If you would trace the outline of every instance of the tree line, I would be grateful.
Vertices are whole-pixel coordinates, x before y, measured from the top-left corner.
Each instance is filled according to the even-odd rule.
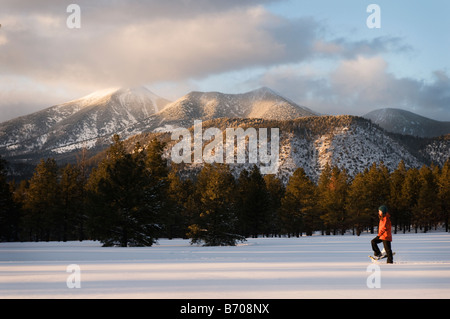
[[[6,162],[0,159],[0,241],[59,241],[92,239],[101,241],[104,246],[151,246],[159,238],[190,238],[192,243],[208,245],[233,245],[250,237],[265,236],[303,236],[319,232],[324,235],[351,233],[358,235],[366,231],[373,232],[378,223],[377,208],[382,204],[388,205],[394,232],[426,231],[443,225],[448,232],[450,196],[450,160],[440,167],[434,165],[407,169],[402,161],[392,173],[382,163],[374,164],[352,178],[344,169],[327,165],[322,171],[317,183],[313,183],[302,168],[297,168],[285,186],[275,175],[262,175],[256,165],[234,177],[226,164],[206,164],[194,178],[181,178],[180,169],[177,165],[169,165],[163,155],[165,145],[155,138],[145,149],[137,142],[133,152],[127,152],[123,141],[116,135],[103,160],[90,171],[83,160],[60,168],[53,158],[42,160],[36,167],[32,177],[17,184],[6,180]]]

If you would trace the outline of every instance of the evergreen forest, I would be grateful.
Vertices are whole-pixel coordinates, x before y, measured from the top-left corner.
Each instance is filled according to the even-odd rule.
[[[378,223],[377,210],[382,203],[388,207],[394,233],[404,232],[425,232],[441,227],[449,232],[450,190],[450,160],[441,167],[433,165],[407,169],[402,161],[392,173],[381,163],[374,163],[355,176],[351,176],[343,169],[327,165],[322,171],[317,183],[313,182],[301,167],[296,169],[285,186],[275,175],[262,175],[256,165],[234,177],[226,164],[206,164],[194,178],[182,178],[177,165],[169,165],[163,155],[165,145],[156,138],[145,148],[136,142],[134,152],[128,152],[117,134],[104,157],[94,168],[88,167],[83,155],[77,163],[59,167],[53,158],[41,159],[30,180],[7,181],[7,162],[0,159],[0,241],[45,241],[98,240],[105,246],[151,246],[160,238],[189,238],[191,243],[212,246],[233,245],[250,237],[309,236],[314,234],[331,235],[375,233]]]

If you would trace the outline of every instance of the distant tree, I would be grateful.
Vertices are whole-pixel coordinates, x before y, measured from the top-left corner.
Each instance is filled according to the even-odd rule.
[[[390,175],[385,165],[381,162],[377,167],[377,163],[373,163],[371,167],[364,173],[365,177],[367,197],[368,202],[367,203],[373,213],[370,214],[371,222],[371,232],[374,232],[374,226],[378,224],[377,210],[380,205],[388,203],[390,190]]]
[[[413,219],[413,216],[418,216],[419,213],[418,208],[418,199],[421,186],[420,174],[418,168],[411,168],[407,171],[402,189],[402,196],[404,204],[406,208],[406,223],[408,226],[408,230],[410,230],[409,228],[412,223],[414,224],[415,230],[417,232],[419,225],[416,219]]]
[[[308,235],[312,235],[313,231],[317,228],[318,219],[316,202],[317,203],[315,186],[306,174],[303,168],[297,168],[287,184],[285,194],[281,201],[281,218],[284,231],[289,234],[292,234],[298,237],[304,232]]]
[[[168,238],[181,237],[186,237],[187,228],[190,224],[189,222],[192,218],[187,205],[189,198],[193,191],[193,187],[190,180],[182,181],[176,171],[172,169],[167,176],[167,183],[166,198],[165,200],[167,209],[166,209],[164,214],[166,217],[164,223],[165,233]]]
[[[25,209],[24,224],[29,234],[29,239],[38,241],[43,240],[47,241],[52,240],[62,240],[64,216],[60,211],[61,203],[61,197],[58,179],[58,167],[54,159],[50,158],[42,161],[36,166],[34,174],[30,180],[28,189],[25,196],[23,208]]]
[[[356,231],[356,235],[359,236],[364,229],[371,226],[371,216],[374,212],[373,206],[372,208],[368,197],[369,193],[367,190],[367,185],[364,173],[358,173],[354,178],[351,183],[349,187],[347,201],[346,205],[350,224],[354,227]]]
[[[272,235],[281,235],[281,220],[280,216],[281,200],[284,196],[285,192],[285,188],[283,184],[280,179],[276,178],[274,174],[268,174],[264,176],[264,179],[268,193],[269,207],[269,218],[268,233]]]
[[[77,238],[81,241],[85,239],[87,235],[85,227],[86,221],[88,217],[86,213],[87,207],[87,184],[89,176],[88,151],[84,146],[80,152],[79,156],[77,156],[77,161],[76,168],[79,174],[77,174],[76,183],[79,187],[76,198],[76,202],[79,202],[80,205],[76,211],[75,230],[77,234]]]
[[[158,183],[149,172],[145,164],[145,157],[139,153],[130,154],[126,152],[124,145],[119,136],[115,135],[113,139],[113,143],[107,151],[106,157],[92,173],[89,180],[90,202],[91,217],[90,222],[94,237],[102,242],[106,246],[119,245],[123,247],[130,246],[150,246],[156,241],[157,231],[157,219],[158,213],[161,208],[160,193],[158,187]]]
[[[437,165],[432,164],[430,167],[431,171],[432,171],[433,187],[435,190],[435,194],[436,202],[432,203],[433,209],[433,215],[431,221],[430,219],[431,225],[431,226],[435,228],[435,231],[440,224],[444,224],[445,217],[445,213],[443,210],[443,204],[442,206],[439,192],[440,194],[440,185],[441,171],[441,167]]]
[[[331,175],[327,181],[321,181],[326,184],[321,185],[319,197],[320,196],[319,201],[322,213],[321,217],[327,229],[332,229],[335,235],[339,230],[343,235],[349,226],[349,222],[346,207],[346,201],[349,185],[349,177],[345,170],[340,170],[338,167],[334,166],[331,171]]]
[[[152,187],[155,193],[154,195],[160,205],[159,207],[157,216],[160,229],[160,236],[171,238],[182,235],[181,226],[182,221],[181,212],[176,205],[169,193],[170,182],[174,182],[175,175],[171,175],[172,180],[169,179],[170,169],[169,171],[167,160],[164,156],[165,143],[155,138],[149,143],[141,154],[145,154],[145,166],[151,177],[153,183]],[[135,148],[137,149],[141,148],[140,144],[137,144]],[[140,153],[136,149],[135,154]]]
[[[438,199],[441,206],[441,212],[442,216],[441,218],[444,224],[446,231],[450,231],[449,228],[450,203],[450,160],[447,160],[444,164],[442,168],[439,176],[437,180],[438,188]]]
[[[22,180],[17,185],[14,180],[10,185],[11,187],[12,196],[14,204],[18,211],[17,214],[18,214],[16,222],[16,225],[18,233],[17,240],[22,240],[22,241],[26,240],[30,241],[32,240],[36,240],[36,238],[32,238],[32,234],[30,233],[30,229],[26,227],[26,221],[27,215],[26,217],[27,212],[25,208],[24,209],[25,201],[27,196],[29,185],[29,180]]]
[[[320,218],[321,217],[328,213],[327,197],[328,191],[328,186],[330,182],[331,178],[331,171],[332,173],[331,166],[327,162],[325,166],[321,172],[318,180],[317,191],[317,207]],[[330,235],[331,231],[328,223],[322,223],[322,234]]]
[[[433,224],[438,224],[436,219],[439,214],[438,189],[436,181],[432,171],[429,167],[424,165],[420,168],[419,172],[420,184],[420,188],[418,193],[417,204],[416,208],[413,212],[413,222],[421,228],[423,227],[424,231],[425,232],[429,230]]]
[[[269,196],[264,179],[260,172],[258,167],[255,164],[250,172],[243,170],[240,175],[237,182],[237,192],[236,196],[237,200],[237,205],[239,220],[239,227],[243,236],[247,237],[251,236],[255,238],[260,234],[267,234],[269,223],[269,211],[270,207]]]
[[[403,196],[402,190],[407,172],[405,165],[403,159],[399,164],[397,168],[390,174],[390,188],[388,204],[389,210],[394,229],[394,233],[397,233],[398,226],[402,227],[405,232],[407,222],[408,224],[407,213],[407,209]]]
[[[188,236],[192,243],[202,243],[207,246],[232,246],[238,242],[246,239],[237,233],[237,224],[238,220],[236,210],[234,203],[234,194],[235,182],[233,177],[229,170],[228,166],[217,164],[212,165],[206,164],[201,171],[198,177],[196,188],[199,200],[198,204],[200,212],[196,219],[196,223],[189,226]]]
[[[165,144],[160,141],[161,140],[154,138],[145,149],[146,156],[145,158],[146,166],[152,176],[156,179],[160,181],[164,181],[168,178],[169,170],[167,163],[167,159],[164,158],[164,150]],[[137,144],[135,148],[135,154],[137,154],[141,148],[140,144]]]
[[[7,180],[6,166],[7,162],[0,157],[0,241],[15,241],[19,239],[19,234],[20,212],[16,204],[13,199],[13,193]]]
[[[85,195],[85,180],[82,174],[82,171],[78,165],[67,164],[63,169],[61,175],[60,187],[61,197],[61,214],[63,214],[62,223],[62,240],[65,241],[76,238],[80,240],[84,240],[84,231],[83,226],[85,218]]]

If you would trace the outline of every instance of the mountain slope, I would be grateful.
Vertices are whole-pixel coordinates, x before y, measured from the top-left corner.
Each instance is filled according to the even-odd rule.
[[[206,120],[223,117],[250,118],[259,118],[279,120],[288,120],[303,116],[309,116],[318,115],[313,112],[290,101],[268,88],[264,87],[256,90],[241,94],[227,94],[216,92],[192,92],[167,106],[160,114],[162,116],[167,119],[172,119],[174,115],[179,119],[190,119],[194,118],[199,119]]]
[[[242,94],[226,94],[218,92],[192,92],[171,103],[143,88],[129,89],[112,89],[95,92],[87,96],[0,124],[0,155],[13,164],[13,170],[20,171],[22,164],[29,168],[41,158],[54,157],[61,163],[73,161],[82,146],[91,149],[90,156],[95,156],[109,145],[113,134],[120,134],[132,151],[135,142],[140,141],[143,146],[156,136],[163,137],[167,143],[167,156],[171,156],[169,148],[175,144],[170,133],[176,127],[192,128],[195,120],[202,120],[203,128],[216,127],[225,132],[225,128],[280,128],[278,169],[277,173],[285,182],[297,167],[303,167],[308,175],[315,181],[326,163],[344,168],[352,175],[362,171],[373,163],[383,162],[390,170],[394,169],[402,159],[408,167],[416,167],[433,162],[440,165],[449,158],[450,138],[425,138],[389,133],[365,118],[350,116],[320,116],[308,109],[298,105],[267,88],[263,88]],[[388,119],[392,122],[403,123],[399,120],[398,112],[384,111],[389,115],[374,117],[380,123],[381,119]],[[251,167],[252,163],[232,165],[234,172]],[[186,172],[199,169],[201,165],[186,165]],[[407,121],[413,121],[410,114],[405,114]],[[428,121],[420,121],[420,125],[425,126]]]
[[[390,132],[422,137],[436,137],[450,133],[450,122],[444,122],[433,120],[405,110],[390,108],[385,108],[372,111],[364,115],[363,117],[369,119],[376,124]]]
[[[160,131],[174,127],[191,127],[196,119],[204,121],[223,117],[234,118],[257,118],[277,120],[291,120],[299,117],[308,116],[316,116],[317,114],[305,107],[300,106],[289,100],[283,97],[269,88],[264,87],[259,89],[245,93],[239,94],[226,94],[218,92],[192,92],[169,104],[160,112],[153,115],[141,123],[129,128],[124,134],[128,136],[142,132],[147,132],[155,130]]]
[[[38,112],[2,123],[0,123],[0,154],[7,157],[24,155],[25,159],[29,154],[47,152],[62,153],[81,148],[83,146],[93,147],[99,138],[108,137],[118,132],[126,127],[134,124],[161,110],[169,101],[154,94],[144,87],[129,89],[111,89],[95,92],[82,98],[48,108]]]
[[[374,163],[383,163],[390,170],[394,170],[402,159],[407,167],[420,167],[433,161],[440,164],[449,158],[448,150],[450,145],[450,139],[445,140],[439,149],[435,147],[436,152],[428,154],[426,150],[438,140],[432,139],[428,140],[415,137],[409,137],[416,141],[412,143],[405,143],[401,135],[390,134],[368,120],[360,117],[350,116],[318,116],[314,117],[306,117],[283,121],[258,119],[229,119],[223,118],[202,122],[203,130],[213,126],[224,132],[226,128],[267,128],[279,128],[280,135],[279,144],[279,157],[277,165],[277,176],[286,182],[298,167],[303,167],[306,173],[316,182],[322,170],[327,164],[345,168],[351,176],[363,171]],[[165,155],[170,161],[172,148],[177,142],[171,140],[171,133],[147,133],[136,135],[125,142],[131,152],[136,141],[145,146],[156,136],[167,143]],[[246,152],[247,160],[245,164],[231,164],[232,171],[237,177],[242,169],[250,169],[254,165],[248,162],[248,148]],[[204,164],[192,163],[183,166],[182,174],[189,175],[198,171]],[[203,147],[207,145],[208,141],[204,141]],[[265,165],[258,162],[257,166]],[[415,145],[413,149],[409,144]],[[223,139],[225,146],[225,135]]]

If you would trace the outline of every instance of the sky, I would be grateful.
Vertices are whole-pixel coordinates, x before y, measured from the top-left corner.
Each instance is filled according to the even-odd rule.
[[[74,99],[105,88],[144,86],[164,98],[175,100],[192,91],[218,91],[226,93],[241,93],[266,86],[295,102],[323,114],[342,114],[361,115],[376,109],[389,107],[407,110],[438,120],[450,122],[450,0],[413,1],[407,0],[319,0],[313,1],[277,0],[174,0],[168,1],[108,0],[0,0],[0,122]],[[372,16],[375,12],[366,9],[372,4],[379,6],[379,16]],[[379,28],[369,28],[368,21],[379,23]],[[79,11],[68,8],[71,3],[78,4]]]

